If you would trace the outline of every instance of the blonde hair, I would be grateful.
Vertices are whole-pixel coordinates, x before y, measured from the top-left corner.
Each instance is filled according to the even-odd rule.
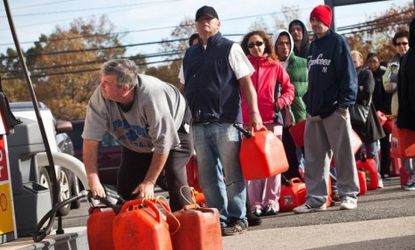
[[[363,62],[363,56],[361,52],[360,54],[360,52],[356,50],[352,50],[351,53],[352,57],[353,55],[358,56]]]

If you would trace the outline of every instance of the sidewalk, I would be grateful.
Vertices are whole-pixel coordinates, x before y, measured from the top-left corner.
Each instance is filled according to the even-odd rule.
[[[254,250],[259,249],[263,250],[280,249],[312,249],[316,248],[321,249],[352,249],[356,250],[361,249],[415,249],[415,216],[398,218],[342,223],[296,227],[291,227],[248,231],[247,233],[236,236],[223,238],[223,245],[225,250]]]

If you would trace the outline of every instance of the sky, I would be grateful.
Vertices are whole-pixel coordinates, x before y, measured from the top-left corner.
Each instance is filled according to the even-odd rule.
[[[297,0],[293,1],[271,0],[215,0],[211,1],[193,0],[67,0],[8,0],[19,40],[23,49],[27,49],[39,38],[40,34],[50,34],[55,30],[57,25],[66,29],[70,22],[79,17],[86,19],[93,17],[99,17],[105,14],[114,25],[114,32],[125,32],[122,38],[122,44],[132,44],[159,41],[164,38],[168,39],[175,25],[177,25],[186,17],[194,18],[196,10],[203,5],[209,5],[215,8],[221,21],[221,33],[226,34],[244,34],[248,32],[251,25],[260,19],[271,27],[275,22],[275,17],[280,18],[282,14],[282,6],[299,9],[300,18],[304,23],[308,23],[309,14],[314,6],[325,3],[323,0]],[[402,6],[414,0],[391,0],[335,8],[335,18],[336,26],[340,27],[370,20],[375,16],[382,14],[392,6]],[[14,46],[3,2],[0,7],[0,53],[5,53],[6,49]],[[127,55],[138,53],[154,53],[159,51],[159,46],[139,46],[128,48]],[[239,41],[240,37],[232,37],[234,41]]]

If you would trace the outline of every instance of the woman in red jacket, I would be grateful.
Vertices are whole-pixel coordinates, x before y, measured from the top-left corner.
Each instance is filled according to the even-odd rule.
[[[275,119],[286,111],[290,115],[286,108],[290,105],[294,98],[294,88],[287,73],[277,60],[269,37],[264,31],[253,31],[244,36],[241,46],[256,71],[250,76],[257,93],[259,111],[264,125],[278,137],[281,139],[282,131],[283,119]],[[258,216],[265,215],[274,215],[278,213],[279,209],[279,205],[278,200],[280,196],[281,184],[281,176],[277,175],[264,179],[259,180],[247,181],[247,185],[249,201],[249,205],[252,213]],[[247,126],[249,123],[249,112],[247,104],[242,98],[242,107],[243,121]]]

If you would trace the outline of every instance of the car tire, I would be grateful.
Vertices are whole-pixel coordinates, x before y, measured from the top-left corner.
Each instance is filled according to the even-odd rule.
[[[80,190],[79,184],[78,180],[74,174],[72,174],[71,188],[71,192],[72,196],[75,196],[79,194]],[[81,207],[81,200],[79,199],[77,199],[71,203],[71,209],[77,209]]]
[[[60,186],[60,195],[58,195],[58,202],[61,202],[69,198],[71,194],[71,187],[68,176],[65,171],[61,170],[57,174],[58,181],[59,179],[58,183]],[[49,189],[52,186],[48,171],[47,171],[46,167],[42,167],[39,172],[39,184]],[[70,204],[69,204],[65,206],[64,206],[58,210],[59,214],[62,216],[64,216],[68,214],[70,210]],[[53,201],[53,193],[52,195],[53,190],[51,190],[50,192],[52,203]]]

